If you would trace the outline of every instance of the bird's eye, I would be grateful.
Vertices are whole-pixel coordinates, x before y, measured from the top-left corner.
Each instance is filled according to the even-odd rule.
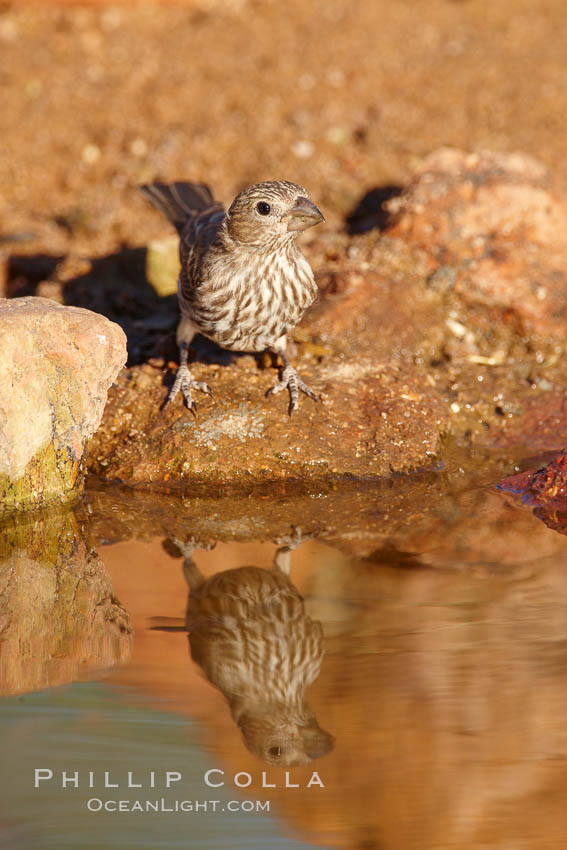
[[[273,746],[268,751],[270,756],[278,758],[281,756],[281,748],[278,746]]]
[[[257,212],[261,215],[265,216],[269,214],[271,210],[270,204],[261,201],[257,203],[256,208]]]

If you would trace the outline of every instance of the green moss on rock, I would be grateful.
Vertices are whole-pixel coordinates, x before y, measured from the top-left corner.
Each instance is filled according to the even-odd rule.
[[[82,479],[80,462],[67,446],[56,447],[53,443],[49,443],[38,451],[28,463],[22,476],[15,481],[5,474],[0,474],[0,514],[12,510],[20,510],[29,506],[40,507],[55,501],[61,503],[72,501],[80,490]]]

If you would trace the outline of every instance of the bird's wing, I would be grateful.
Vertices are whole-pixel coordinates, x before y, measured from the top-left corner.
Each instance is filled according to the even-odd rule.
[[[216,204],[209,188],[206,184],[183,181],[179,181],[169,184],[157,182],[150,184],[144,184],[138,187],[142,195],[155,207],[162,212],[181,234],[188,219]]]
[[[203,259],[218,233],[220,227],[226,216],[224,207],[219,203],[215,203],[200,211],[192,214],[186,221],[180,236],[181,286],[181,292],[184,297],[190,299],[192,292],[201,284],[201,273]]]

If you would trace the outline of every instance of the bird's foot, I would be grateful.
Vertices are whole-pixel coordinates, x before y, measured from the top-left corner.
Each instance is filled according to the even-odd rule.
[[[288,388],[290,396],[289,415],[298,407],[299,401],[299,392],[302,392],[315,401],[319,401],[319,396],[299,377],[294,367],[288,364],[283,369],[280,382],[273,387],[269,389],[266,395],[276,394]]]
[[[295,549],[305,541],[312,539],[316,536],[315,533],[304,534],[300,526],[291,525],[291,533],[287,535],[284,535],[274,539],[273,542],[280,546],[284,546],[291,550]]]
[[[216,547],[216,541],[204,541],[192,536],[190,536],[183,540],[176,538],[169,538],[162,543],[162,546],[171,557],[177,558],[182,557],[186,559],[190,558],[196,549],[201,549],[209,551]]]
[[[186,407],[196,416],[197,405],[192,396],[191,390],[197,390],[212,396],[213,392],[207,383],[196,381],[186,365],[181,365],[176,374],[175,380],[165,403],[164,408],[170,405],[181,389]]]

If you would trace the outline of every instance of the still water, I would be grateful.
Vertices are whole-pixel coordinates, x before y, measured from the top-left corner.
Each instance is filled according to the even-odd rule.
[[[1,595],[2,753],[0,847],[28,850],[71,848],[302,848],[310,846],[389,850],[463,848],[565,848],[567,835],[567,537],[550,528],[516,499],[491,487],[442,487],[421,481],[406,490],[359,494],[343,501],[332,495],[249,501],[237,508],[217,502],[120,501],[122,497],[94,495],[77,511],[5,524],[0,530]]]

